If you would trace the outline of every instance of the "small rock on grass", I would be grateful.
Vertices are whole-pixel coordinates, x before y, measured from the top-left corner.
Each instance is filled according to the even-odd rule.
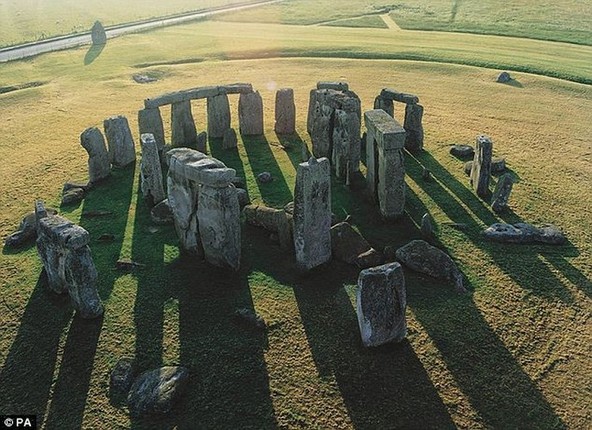
[[[189,380],[189,370],[180,366],[168,366],[144,372],[135,380],[128,394],[128,405],[131,415],[135,417],[140,417],[153,414],[165,414],[169,412],[188,384]]]

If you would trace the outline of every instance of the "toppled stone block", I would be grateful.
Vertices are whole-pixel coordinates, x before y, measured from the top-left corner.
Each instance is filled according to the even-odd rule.
[[[263,228],[268,231],[277,234],[279,243],[282,249],[291,251],[293,248],[293,241],[291,223],[292,216],[288,214],[282,209],[276,209],[259,205],[248,205],[243,208],[247,224]]]
[[[135,151],[135,147],[132,135],[127,118],[121,115],[119,116],[114,116],[104,120],[104,130],[108,145],[111,163],[115,166],[120,167],[126,166],[134,162],[136,158]]]
[[[95,127],[87,128],[80,136],[81,145],[87,152],[89,157],[88,161],[89,179],[90,183],[96,183],[106,178],[110,175],[110,171],[111,163],[109,154],[107,150],[103,136],[99,129]]]
[[[442,279],[454,283],[456,291],[460,293],[467,292],[463,285],[463,278],[462,274],[452,259],[446,253],[422,240],[414,240],[396,251],[396,256],[398,260],[411,269],[438,279]]]
[[[488,197],[489,193],[489,186],[491,175],[491,167],[493,143],[489,137],[484,135],[478,135],[476,142],[476,148],[470,176],[470,182],[477,195],[482,198]]]
[[[405,338],[407,330],[406,319],[406,291],[403,271],[399,263],[390,263],[384,265],[363,270],[360,272],[356,297],[357,301],[357,315],[362,341],[365,347],[374,347],[393,342],[400,342]]]
[[[138,111],[138,123],[140,135],[147,133],[153,134],[159,152],[162,152],[165,144],[165,139],[163,122],[160,110],[157,108],[146,108]]]
[[[264,135],[263,103],[262,98],[258,91],[250,93],[241,93],[239,97],[238,112],[239,110],[239,127],[241,135],[250,136]]]
[[[567,243],[567,239],[558,227],[550,224],[539,227],[526,223],[507,224],[503,223],[495,223],[483,231],[483,236],[492,241],[504,243],[521,244],[529,244],[538,243],[554,245],[562,245]]]
[[[97,283],[98,275],[88,245],[90,238],[89,233],[81,227],[58,215],[47,215],[43,208],[39,207],[35,209],[38,219],[38,230],[37,247],[39,256],[42,261],[47,275],[49,288],[59,294],[67,292],[78,315],[84,318],[95,318],[103,315],[103,306],[97,293]]]
[[[225,93],[217,96],[208,97],[207,101],[208,135],[213,138],[222,138],[225,131],[230,128],[231,118],[228,96]]]
[[[111,396],[127,396],[134,381],[134,363],[132,359],[128,358],[122,358],[117,362],[110,375],[110,392]]]
[[[196,147],[197,141],[197,132],[194,119],[192,113],[190,101],[182,101],[171,104],[171,128],[172,132],[171,137],[171,142],[174,147]]]
[[[175,403],[186,387],[189,381],[189,372],[186,368],[178,366],[170,366],[144,372],[135,380],[129,392],[128,399],[128,404],[131,415],[135,417],[140,417],[152,414],[166,414],[171,410]]]
[[[499,74],[496,80],[496,82],[501,83],[507,83],[511,81],[512,80],[511,76],[508,72],[504,71]]]
[[[347,222],[342,222],[331,226],[331,244],[334,257],[349,264],[353,264],[362,269],[379,265],[383,263],[383,257],[379,252],[372,248],[363,236],[359,233]]]
[[[496,213],[500,213],[506,210],[511,192],[513,187],[514,181],[512,174],[503,174],[499,179],[497,183],[493,194],[492,201],[492,208]]]
[[[455,144],[457,145],[453,145],[450,149],[450,154],[454,156],[462,159],[471,158],[474,156],[474,149],[472,146],[468,145],[460,144]]]
[[[4,246],[9,248],[22,246],[36,239],[37,237],[37,221],[35,212],[31,212],[24,217],[21,222],[17,231],[8,236],[5,240],[5,244]],[[55,209],[51,208],[42,208],[45,212],[45,216],[50,215],[55,215],[59,212]]]
[[[77,188],[69,188],[63,191],[61,203],[61,206],[65,206],[75,204],[80,202],[84,199],[86,195],[86,191],[84,188],[80,188],[76,187]]]
[[[141,134],[141,140],[142,156],[140,170],[140,186],[143,196],[147,201],[150,206],[157,204],[164,200],[166,196],[164,189],[160,159],[157,144],[152,134]]]
[[[294,91],[290,88],[283,88],[276,91],[275,108],[275,124],[274,129],[277,134],[286,134],[286,135],[295,133],[296,109],[294,99]]]

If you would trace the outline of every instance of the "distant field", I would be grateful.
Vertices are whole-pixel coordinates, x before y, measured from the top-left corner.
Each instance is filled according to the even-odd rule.
[[[246,0],[130,0],[105,0],[101,1],[89,0],[0,0],[0,47],[43,39],[54,36],[88,31],[96,20],[100,20],[105,26],[155,17],[225,5],[245,2]]]
[[[496,34],[562,41],[583,44],[592,44],[592,2],[585,0],[563,0],[559,1],[545,0],[522,0],[507,2],[496,0],[405,0],[394,3],[388,0],[377,1],[351,0],[340,2],[337,8],[334,0],[293,0],[248,11],[244,11],[218,17],[215,19],[251,22],[273,22],[289,24],[313,24],[333,19],[336,20],[364,14],[390,11],[392,17],[402,29],[412,29],[470,32],[488,34]]]
[[[364,15],[364,16],[345,19],[335,20],[319,24],[326,26],[348,27],[361,28],[388,28],[384,21],[380,16],[376,15]]]

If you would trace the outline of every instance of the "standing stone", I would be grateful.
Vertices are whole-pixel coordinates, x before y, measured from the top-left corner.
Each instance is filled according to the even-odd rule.
[[[348,112],[340,109],[336,109],[334,115],[334,120],[332,152],[332,164],[337,177],[346,178],[359,171],[359,166],[361,154],[360,143],[360,119],[357,112],[353,111]]]
[[[163,121],[159,108],[146,108],[138,111],[138,122],[140,135],[147,133],[149,133],[153,135],[157,145],[158,151],[162,153],[165,143],[165,139]]]
[[[207,154],[207,148],[206,150],[207,140],[207,132],[203,131],[197,135],[196,143],[196,147],[197,151]]]
[[[476,140],[476,148],[470,176],[470,182],[477,195],[482,198],[488,197],[489,193],[489,186],[491,174],[492,150],[493,145],[491,139],[485,135],[479,135]]]
[[[406,319],[406,289],[403,271],[400,263],[390,263],[384,265],[367,269],[361,271],[358,279],[357,298],[357,315],[362,341],[365,347],[375,347],[391,342],[400,342],[405,338],[407,330]]]
[[[166,195],[164,190],[161,166],[157,144],[152,134],[141,134],[141,140],[142,156],[141,161],[140,186],[144,197],[148,202],[150,206],[157,204],[165,199]]]
[[[234,128],[229,128],[224,132],[222,145],[223,149],[230,149],[237,148],[237,136],[235,131]]]
[[[231,121],[229,101],[227,94],[221,94],[216,96],[208,97],[207,102],[208,131],[208,135],[212,138],[222,138],[224,133],[230,126]]]
[[[374,105],[374,109],[381,109],[383,110],[392,117],[394,118],[394,104],[392,99],[383,98],[383,97],[379,95],[375,98]]]
[[[195,147],[197,139],[197,132],[191,108],[191,102],[188,100],[174,103],[171,106],[171,121],[172,133],[171,138],[173,147]]]
[[[121,115],[108,118],[109,119],[104,120],[104,130],[108,145],[111,162],[114,166],[122,167],[132,163],[135,161],[135,148],[133,139],[127,118]]]
[[[420,229],[422,237],[426,240],[431,240],[434,236],[434,229],[431,217],[427,212],[426,214],[424,214],[421,221],[421,225]]]
[[[241,93],[239,97],[239,102],[238,106],[239,114],[239,129],[241,134],[247,136],[257,135],[264,135],[263,106],[262,98],[259,92],[256,91],[251,93]]]
[[[36,208],[37,213],[39,214],[37,248],[39,256],[43,263],[48,279],[49,288],[57,293],[68,293],[77,314],[83,318],[95,318],[101,316],[104,310],[97,291],[97,283],[98,275],[88,245],[90,238],[88,231],[81,227],[58,215],[44,216],[43,211]]]
[[[314,157],[320,158],[325,157],[331,157],[332,131],[332,117],[334,110],[329,106],[317,101],[314,106],[311,128],[312,153]]]
[[[513,186],[514,180],[511,174],[507,173],[499,178],[494,191],[492,199],[492,208],[496,213],[500,213],[506,210],[508,202]]]
[[[416,104],[406,104],[405,112],[404,127],[406,134],[405,148],[409,151],[415,153],[423,150],[424,134],[422,122],[423,112],[423,106]]]
[[[294,91],[290,88],[283,88],[276,91],[275,108],[275,124],[274,129],[277,134],[295,134],[296,109],[294,99]]]
[[[300,163],[298,167],[294,196],[294,212],[293,217],[294,227],[294,244],[297,263],[298,267],[303,270],[309,270],[329,261],[331,257],[331,201],[330,168],[329,160],[325,158],[316,159],[312,156],[308,162]]]
[[[386,219],[393,219],[403,215],[405,203],[405,172],[403,148],[404,148],[406,132],[397,121],[382,110],[373,110],[365,112],[365,122],[367,130],[366,152],[367,158],[367,182],[370,194],[374,200],[378,202],[381,214]]]
[[[88,162],[89,176],[89,182],[92,184],[99,182],[110,175],[110,159],[103,136],[99,129],[94,127],[85,130],[80,137],[82,146],[87,152],[89,156]]]

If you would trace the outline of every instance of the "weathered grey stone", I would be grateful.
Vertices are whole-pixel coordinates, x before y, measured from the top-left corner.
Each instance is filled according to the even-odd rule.
[[[496,80],[496,82],[501,83],[506,83],[512,80],[511,76],[508,72],[504,71],[499,74]]]
[[[202,99],[217,96],[221,94],[236,94],[253,92],[252,85],[247,83],[237,83],[221,86],[210,86],[194,88],[163,94],[159,96],[147,99],[144,102],[146,108],[154,108],[170,104],[198,99]]]
[[[237,195],[239,203],[239,206],[241,209],[248,205],[250,205],[250,199],[248,193],[246,189],[238,188],[236,188]]]
[[[506,167],[505,158],[492,158],[491,165],[491,174],[498,174],[506,172]],[[473,160],[464,163],[464,172],[470,176],[473,164]]]
[[[392,99],[384,98],[380,95],[375,98],[374,105],[374,109],[381,109],[385,111],[389,116],[394,117],[394,104]]]
[[[566,243],[567,239],[560,229],[553,225],[544,225],[539,227],[526,223],[507,224],[503,223],[496,223],[485,229],[483,233],[484,237],[492,241],[504,243],[523,244],[541,243],[555,245],[562,245]]]
[[[426,274],[435,278],[442,279],[454,283],[456,291],[460,293],[466,292],[463,283],[463,278],[462,274],[452,259],[446,253],[422,240],[414,240],[396,251],[396,256],[398,260],[411,269],[418,272]]]
[[[357,303],[357,315],[362,341],[365,347],[374,347],[393,342],[401,342],[405,337],[407,332],[406,315],[406,289],[403,271],[399,263],[390,263],[384,265],[363,270],[360,272],[356,297]]]
[[[141,135],[141,142],[142,154],[140,170],[140,185],[142,193],[150,206],[152,206],[164,200],[166,196],[164,189],[160,159],[157,144],[153,135],[148,133]]]
[[[273,178],[270,172],[264,171],[266,172],[262,172],[257,175],[257,179],[259,182],[263,184],[272,182],[273,180]]]
[[[294,99],[294,91],[290,88],[283,88],[276,91],[275,108],[275,124],[274,129],[277,134],[291,134],[295,133],[296,109]]]
[[[107,40],[107,36],[104,28],[100,21],[96,21],[91,29],[91,36],[92,44],[95,45],[105,45]]]
[[[268,231],[273,233],[277,233],[280,246],[282,249],[290,251],[293,249],[293,242],[291,222],[291,215],[287,214],[285,210],[281,209],[276,209],[259,205],[252,205],[248,204],[242,209],[248,224],[263,228]]]
[[[176,366],[174,367],[164,367],[144,372],[135,380],[129,392],[128,399],[128,404],[131,415],[135,417],[139,417],[152,414],[165,414],[169,412],[178,398],[182,393],[187,385],[189,380],[189,373],[187,369],[183,367]]]
[[[154,76],[151,76],[147,74],[132,74],[132,79],[137,83],[141,84],[145,84],[154,82],[158,81],[158,78]]]
[[[422,237],[426,240],[429,240],[433,239],[434,235],[434,229],[431,216],[427,213],[425,214],[424,214],[421,221],[421,225],[420,229]]]
[[[361,154],[360,139],[360,118],[358,112],[354,111],[348,112],[337,108],[334,112],[334,117],[332,143],[332,164],[337,177],[347,178],[359,171],[359,166]]]
[[[97,272],[93,262],[88,244],[90,240],[90,234],[81,227],[58,215],[50,215],[46,216],[40,215],[38,221],[38,230],[37,247],[39,256],[43,263],[48,279],[49,288],[56,293],[68,293],[77,314],[83,318],[95,318],[101,316],[103,312],[103,307],[97,292]]]
[[[220,94],[241,94],[252,93],[253,91],[252,85],[249,83],[233,83],[235,84],[230,84],[219,86]]]
[[[457,145],[453,145],[450,149],[450,154],[456,157],[461,158],[472,158],[474,155],[474,149],[472,146],[468,145],[460,144],[455,144]]]
[[[165,139],[163,122],[160,110],[157,108],[146,108],[138,111],[138,123],[140,135],[147,133],[149,133],[153,135],[157,145],[158,151],[162,153],[165,143]]]
[[[317,82],[317,89],[321,90],[324,89],[329,89],[339,91],[345,91],[349,90],[349,87],[347,82],[339,81],[321,81]]]
[[[489,193],[489,186],[491,175],[491,165],[493,144],[490,138],[484,135],[479,135],[476,140],[476,148],[470,178],[471,184],[477,195],[482,198],[488,197]]]
[[[372,110],[365,112],[365,121],[367,132],[366,154],[367,158],[367,182],[370,193],[373,199],[378,202],[381,214],[386,219],[393,219],[403,215],[405,203],[405,172],[403,148],[405,144],[406,132],[395,119],[391,117],[383,110]]]
[[[71,188],[64,190],[62,195],[61,206],[64,206],[78,203],[85,198],[86,192],[84,188]]]
[[[172,210],[169,203],[168,199],[164,199],[153,207],[150,213],[152,222],[159,225],[168,225],[174,223],[174,218]]]
[[[354,264],[363,269],[381,264],[384,261],[382,255],[377,251],[373,249],[363,236],[359,233],[347,222],[341,222],[331,226],[331,244],[333,255],[336,259],[343,261],[349,264]]]
[[[410,152],[417,153],[423,149],[424,135],[422,122],[423,114],[423,106],[416,104],[407,104],[405,110],[404,128],[406,132],[405,148]]]
[[[110,175],[110,157],[105,144],[105,141],[102,134],[99,129],[95,127],[92,127],[87,129],[80,135],[81,145],[87,152],[89,157],[88,161],[89,181],[92,183],[96,183],[106,178]]]
[[[331,157],[332,122],[331,122],[334,109],[327,105],[321,104],[321,102],[316,102],[314,106],[312,123],[311,128],[312,152],[315,157]]]
[[[226,130],[230,127],[231,117],[228,96],[224,94],[212,97],[208,97],[207,102],[208,131],[208,135],[212,138],[221,138]]]
[[[233,128],[229,128],[224,132],[222,145],[223,149],[232,149],[237,148],[237,136],[236,132]]]
[[[206,185],[202,185],[199,190],[197,211],[199,231],[206,260],[213,265],[230,268],[237,271],[240,267],[241,249],[240,210],[236,189],[230,185],[223,188],[217,188]]]
[[[5,247],[19,247],[31,242],[37,238],[37,218],[35,212],[31,212],[24,217],[21,222],[17,231],[8,236],[5,240]],[[42,209],[44,212],[44,216],[55,215],[59,212],[52,208],[46,208],[41,204]]]
[[[206,150],[207,140],[207,132],[203,131],[198,134],[196,140],[196,147],[197,151],[207,154],[207,148]]]
[[[403,93],[397,91],[392,89],[385,88],[381,92],[380,96],[385,99],[400,102],[407,104],[414,104],[419,103],[419,98],[415,95]]]
[[[307,162],[298,165],[294,197],[294,213],[293,217],[294,227],[294,245],[298,267],[303,270],[309,270],[329,261],[331,257],[331,201],[330,168],[329,160],[325,158],[318,159],[312,158]]]
[[[130,389],[134,381],[134,363],[132,359],[128,358],[122,358],[117,362],[110,375],[110,394],[113,396],[127,396]]]
[[[245,136],[260,135],[264,135],[263,103],[262,98],[258,91],[250,93],[241,93],[239,97],[238,109],[239,113],[239,125],[240,133]]]
[[[492,209],[497,213],[504,212],[507,208],[507,206],[514,182],[513,176],[510,174],[504,174],[499,178],[494,191],[492,199]]]
[[[121,115],[108,118],[109,119],[104,120],[104,129],[106,138],[108,145],[111,162],[114,166],[122,167],[134,162],[135,160],[135,148],[133,139],[127,118]]]
[[[197,132],[194,119],[192,113],[190,101],[175,102],[171,106],[171,130],[172,128],[171,141],[173,147],[196,147],[197,141]]]

